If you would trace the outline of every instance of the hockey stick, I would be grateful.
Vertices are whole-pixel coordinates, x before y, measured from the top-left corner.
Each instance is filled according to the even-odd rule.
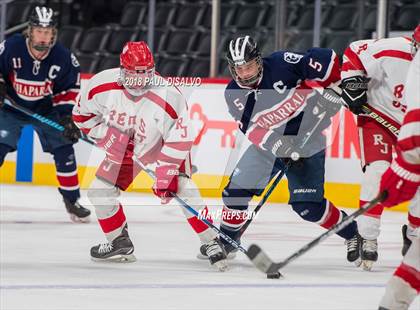
[[[186,209],[209,227],[215,231],[230,244],[242,252],[250,258],[246,249],[239,244],[221,231],[213,224],[205,218],[201,217],[199,213],[176,194],[173,194],[175,199]],[[33,112],[28,109],[21,106],[17,104],[10,99],[5,97],[4,103],[9,106],[37,120],[42,123],[47,125],[57,130],[62,132],[64,131],[64,127],[58,123],[43,116]],[[147,174],[153,178],[155,177],[154,173],[150,170],[146,169],[142,163],[136,160]],[[95,145],[95,143],[84,135],[81,139],[89,143],[90,144]]]
[[[379,115],[375,112],[368,106],[367,105],[363,105],[362,107],[362,111],[363,111],[365,115],[370,117],[380,124],[384,127],[396,137],[398,137],[400,131],[399,128],[398,128],[391,124],[381,116]]]
[[[9,99],[8,97],[4,99],[5,106],[6,105],[15,109],[16,110],[21,112],[37,120],[42,123],[47,125],[57,130],[62,132],[64,131],[64,127],[58,123],[48,118],[34,112],[20,105],[19,105],[10,98]],[[80,139],[92,145],[96,144],[91,140],[82,132],[81,133],[82,135]]]
[[[265,203],[271,194],[277,186],[283,177],[286,172],[289,168],[294,160],[292,159],[287,162],[285,166],[277,176],[257,206],[253,211],[254,216],[250,217],[241,228],[239,231],[238,238],[240,238],[248,227],[257,213],[258,213],[261,208]],[[304,138],[300,146],[299,145],[300,149],[303,149],[317,128],[324,118],[327,112],[323,112],[318,115],[318,120],[314,127],[310,131],[306,133]]]
[[[374,207],[379,203],[386,199],[387,195],[388,195],[386,191],[384,191],[366,205],[353,213],[338,223],[315,239],[310,242],[304,246],[282,261],[277,263],[273,262],[263,250],[257,244],[252,244],[248,249],[248,256],[252,261],[257,268],[263,272],[267,274],[272,274],[278,272],[282,268],[288,264],[301,256],[316,246],[330,236],[336,233],[351,223],[355,219],[366,212]]]
[[[243,247],[237,242],[224,233],[216,226],[204,217],[198,211],[193,208],[186,202],[175,193],[172,193],[174,199],[180,203],[182,207],[189,211],[191,214],[195,215],[198,219],[204,223],[210,228],[216,232],[231,245],[239,250],[245,254],[248,258],[252,260],[252,259],[247,250]],[[147,174],[155,180],[155,176],[154,172],[146,168],[142,162],[135,158],[134,160],[138,163]]]
[[[398,137],[400,130],[400,129],[396,127],[389,122],[380,115],[374,111],[372,109],[367,103],[366,105],[362,105],[361,109],[362,109],[363,113],[365,113],[361,115],[372,117],[371,118],[380,124],[396,137]],[[342,89],[338,86],[334,86],[330,88],[338,95],[341,96],[342,92]],[[341,100],[341,105],[348,109],[345,104],[343,100]]]

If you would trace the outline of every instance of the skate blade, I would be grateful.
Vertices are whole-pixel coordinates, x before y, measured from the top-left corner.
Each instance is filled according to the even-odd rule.
[[[374,261],[364,260],[362,260],[362,267],[364,271],[371,271],[372,267],[373,267]]]
[[[77,217],[77,216],[73,214],[69,214],[70,218],[73,223],[89,223],[90,221],[90,216],[85,217],[83,218]]]
[[[131,263],[136,261],[137,260],[135,256],[132,254],[128,254],[130,255],[115,255],[115,256],[103,259],[92,257],[90,258],[94,261],[97,262],[101,262],[120,263]]]
[[[236,258],[236,252],[229,252],[231,253],[227,254],[227,258],[228,260],[232,260]],[[204,260],[208,260],[208,256],[204,255],[200,253],[196,255],[197,259]]]
[[[362,262],[361,258],[356,259],[353,263],[354,263],[356,267],[360,267],[362,263]]]

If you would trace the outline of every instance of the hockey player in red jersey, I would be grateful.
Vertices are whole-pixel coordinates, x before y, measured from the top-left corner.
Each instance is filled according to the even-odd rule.
[[[364,173],[362,181],[360,199],[360,206],[373,199],[378,192],[379,182],[381,177],[391,164],[399,130],[407,107],[401,100],[405,90],[406,76],[413,56],[412,48],[419,43],[420,27],[416,27],[414,38],[402,37],[374,40],[362,40],[351,43],[344,53],[342,69],[342,85],[343,90],[342,97],[350,110],[357,115],[362,168]],[[384,205],[380,204],[367,212],[358,219],[359,232],[362,238],[362,246],[361,253],[362,265],[365,270],[371,270],[373,264],[378,258],[377,241],[380,231],[380,220]],[[362,112],[362,105],[366,105],[383,120],[381,124]],[[403,226],[403,235],[405,232],[406,226]],[[412,234],[409,230],[406,234]]]
[[[56,23],[53,10],[49,8],[36,6],[32,12],[29,20],[29,24],[24,34],[16,34],[0,43],[0,166],[2,165],[7,154],[16,150],[23,126],[32,125],[38,134],[43,150],[53,155],[59,186],[59,191],[63,198],[67,211],[74,222],[89,222],[90,211],[82,206],[78,201],[80,194],[77,167],[73,146],[78,140],[80,136],[80,130],[72,122],[71,112],[80,88],[80,67],[74,55],[61,44],[56,42],[57,34]],[[64,134],[8,106],[3,106],[5,97],[30,110],[62,124],[65,128]]]
[[[385,294],[380,303],[380,310],[403,309],[408,309],[409,305],[420,292],[420,192],[419,188],[420,184],[420,86],[420,54],[418,51],[413,60],[408,73],[405,87],[405,91],[402,102],[407,105],[407,109],[398,139],[397,148],[397,156],[382,177],[380,184],[380,192],[387,190],[388,196],[383,203],[384,206],[391,207],[397,204],[411,199],[409,214],[408,218],[411,235],[411,242],[404,257],[402,262],[388,283]],[[418,45],[413,47],[418,49]]]
[[[188,111],[185,99],[176,87],[169,85],[167,81],[156,74],[153,56],[145,42],[127,42],[120,56],[120,67],[103,71],[91,78],[86,88],[82,91],[80,101],[73,111],[73,119],[82,131],[95,140],[97,145],[106,151],[106,157],[97,171],[95,179],[88,193],[88,197],[94,205],[99,222],[108,242],[92,247],[91,255],[94,260],[108,260],[131,261],[135,259],[133,255],[134,248],[128,234],[127,222],[122,206],[117,200],[120,190],[126,190],[141,169],[136,160],[155,172],[156,178],[153,188],[154,193],[162,199],[162,203],[167,203],[172,197],[171,193],[175,193],[192,205],[207,208],[191,178],[190,152],[194,138],[193,131],[189,123]],[[226,257],[216,233],[196,217],[184,211],[188,221],[205,246],[211,263],[222,271],[226,269]],[[205,209],[200,212],[205,215]]]

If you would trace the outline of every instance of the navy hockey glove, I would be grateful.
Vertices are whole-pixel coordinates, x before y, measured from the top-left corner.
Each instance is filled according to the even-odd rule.
[[[283,137],[279,139],[275,142],[271,148],[271,153],[278,158],[281,158],[283,162],[287,164],[287,163],[291,161],[296,162],[300,159],[300,155],[298,151],[297,152],[298,147],[294,142],[293,138],[289,136],[283,136]]]
[[[342,92],[341,96],[347,108],[354,114],[358,115],[363,113],[362,106],[367,105],[367,96],[368,84],[370,80],[369,78],[362,76],[356,76],[344,79],[343,79],[341,83]]]
[[[6,85],[5,80],[4,80],[2,75],[0,73],[0,107],[1,109],[4,104],[4,100],[6,96]]]
[[[63,116],[62,116],[60,121],[59,123],[64,127],[63,136],[68,139],[73,143],[79,142],[78,141],[81,136],[81,133],[78,127],[73,122],[71,114]]]
[[[342,105],[342,101],[340,95],[335,92],[334,90],[327,88],[328,89],[324,89],[323,93],[318,98],[318,100],[316,104],[316,108],[319,110],[313,113],[315,114],[319,114],[325,112],[327,117],[333,117],[340,109]]]

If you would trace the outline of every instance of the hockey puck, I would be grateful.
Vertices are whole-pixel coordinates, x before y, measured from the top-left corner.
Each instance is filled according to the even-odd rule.
[[[282,277],[282,276],[278,271],[277,273],[269,274],[267,274],[267,279],[278,279]]]

